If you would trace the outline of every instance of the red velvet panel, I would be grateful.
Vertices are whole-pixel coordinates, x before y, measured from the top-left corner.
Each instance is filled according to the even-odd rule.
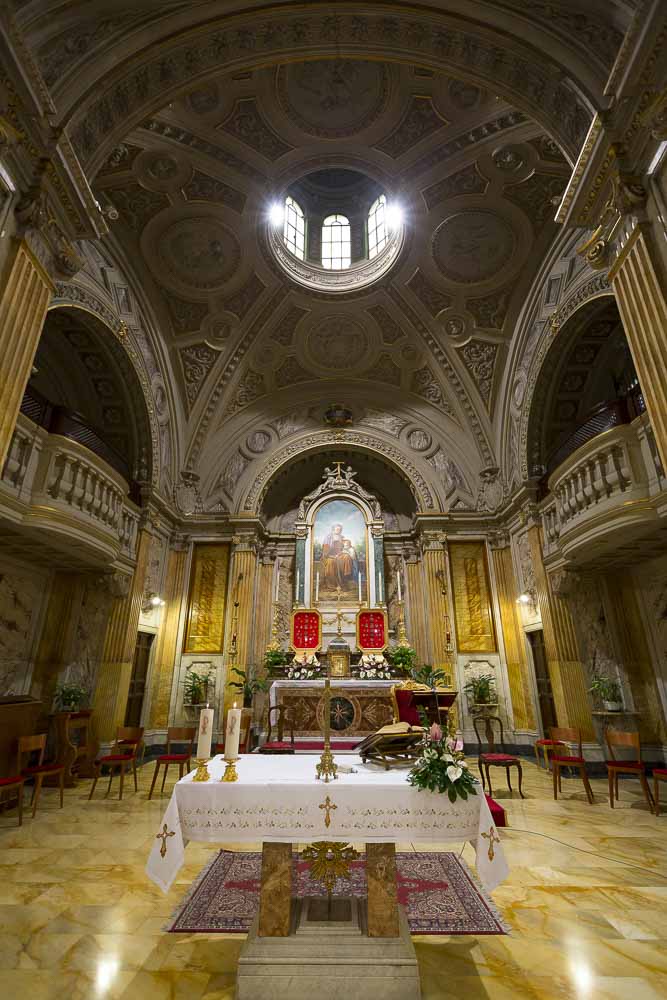
[[[418,726],[420,722],[419,714],[414,703],[412,692],[408,690],[396,690],[395,694],[398,708],[399,721],[409,723],[407,724]]]

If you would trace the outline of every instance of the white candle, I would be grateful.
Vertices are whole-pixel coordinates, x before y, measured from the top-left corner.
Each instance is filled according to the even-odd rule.
[[[210,758],[212,741],[214,710],[207,707],[201,710],[199,726],[197,752],[197,756],[201,759],[205,759]]]
[[[236,759],[239,755],[239,747],[241,723],[242,710],[236,708],[236,703],[234,703],[234,707],[228,710],[227,719],[224,752],[225,759],[230,760]]]
[[[280,573],[280,566],[278,565],[276,574],[275,597],[275,603],[278,603],[279,599],[279,595]]]
[[[383,599],[382,579],[382,575],[380,572],[378,575],[378,590],[379,598],[378,596],[379,603],[382,603]]]
[[[399,603],[402,599],[400,571],[397,571],[397,583],[398,597]]]
[[[296,602],[299,603],[300,589],[300,571],[301,570],[297,569],[296,578]]]
[[[359,572],[358,579],[358,598],[360,605],[362,602],[362,586],[361,575]]]
[[[319,599],[319,587],[320,577],[319,570],[316,575],[315,601],[315,603],[318,603]]]

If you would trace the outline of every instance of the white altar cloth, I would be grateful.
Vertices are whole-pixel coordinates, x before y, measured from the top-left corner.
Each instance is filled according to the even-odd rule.
[[[221,783],[225,760],[217,755],[208,765],[211,778],[208,782],[193,782],[194,771],[177,783],[156,835],[146,868],[147,876],[167,892],[183,863],[187,841],[259,843],[264,841],[301,843],[322,840],[344,842],[417,843],[469,842],[475,847],[477,872],[486,889],[493,890],[508,874],[507,863],[481,785],[475,795],[451,803],[447,795],[416,789],[407,783],[408,768],[386,771],[377,765],[363,764],[358,756],[345,755],[344,765],[354,767],[357,773],[345,774],[326,784],[315,779],[316,755],[242,755],[237,764],[238,782]]]

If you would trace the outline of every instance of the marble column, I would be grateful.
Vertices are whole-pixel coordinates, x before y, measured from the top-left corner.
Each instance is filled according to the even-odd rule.
[[[145,528],[140,531],[137,546],[137,560],[133,576],[125,584],[119,579],[119,595],[114,599],[106,632],[103,654],[93,704],[94,714],[93,721],[98,740],[103,743],[113,742],[117,727],[124,724],[125,714],[142,601],[144,595],[145,579],[151,540],[151,532]]]
[[[430,662],[432,658],[429,642],[429,634],[427,626],[427,617],[424,598],[423,567],[418,551],[414,548],[408,552],[405,559],[407,597],[406,604],[409,627],[408,635],[410,642],[417,654],[418,663]]]
[[[572,617],[566,600],[554,591],[542,561],[542,532],[539,524],[532,524],[527,533],[534,574],[537,600],[541,615],[547,660],[558,724],[565,727],[581,728],[584,741],[593,741],[595,737],[588,693],[588,679],[584,665],[581,661]]]
[[[536,723],[524,635],[516,602],[519,592],[514,570],[509,540],[503,537],[497,544],[491,539],[491,551],[496,582],[502,628],[515,729],[522,730],[536,730]]]
[[[623,247],[610,271],[609,276],[646,404],[663,467],[667,469],[667,380],[664,375],[667,370],[667,305],[664,289],[653,261],[649,233],[637,225]]]
[[[395,845],[391,843],[366,843],[366,867],[368,910],[368,937],[398,937],[399,931],[396,873]]]
[[[292,843],[274,843],[264,842],[262,846],[262,861],[258,933],[260,937],[289,937],[290,929],[292,884]]]
[[[36,654],[30,689],[30,694],[42,700],[44,713],[48,714],[51,706],[58,675],[70,661],[73,644],[73,633],[79,621],[82,601],[85,588],[85,577],[81,574],[58,571],[53,578],[47,607]]]
[[[54,291],[53,282],[24,240],[14,240],[13,252],[4,284],[0,294],[0,469],[4,463],[11,440],[23,396],[30,374],[48,306]]]
[[[424,590],[423,601],[427,610],[427,622],[433,669],[442,669],[448,673],[452,672],[447,652],[445,616],[450,616],[448,592],[448,570],[446,550],[446,535],[442,532],[422,532],[421,540]]]
[[[153,729],[166,729],[169,725],[170,705],[174,671],[178,657],[177,645],[182,607],[186,599],[186,586],[185,575],[187,560],[187,545],[180,540],[170,548],[165,579],[165,605],[158,635],[152,674],[150,705],[148,726]]]
[[[229,596],[227,604],[226,640],[225,649],[226,684],[224,698],[224,715],[235,701],[240,705],[242,700],[238,689],[229,687],[229,681],[237,679],[231,672],[231,668],[245,669],[251,662],[252,653],[254,648],[256,596],[257,544],[255,535],[243,535],[232,538],[232,555],[229,579]]]

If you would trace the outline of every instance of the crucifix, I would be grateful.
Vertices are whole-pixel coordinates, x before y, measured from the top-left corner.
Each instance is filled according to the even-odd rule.
[[[340,606],[340,602],[343,596],[343,593],[339,584],[336,589],[336,601],[338,606],[335,614],[323,619],[324,624],[336,624],[337,628],[337,636],[343,638],[343,624],[345,621],[352,622],[355,620],[349,616],[343,613]]]
[[[156,839],[160,839],[162,841],[160,849],[160,855],[163,859],[166,856],[167,850],[166,842],[168,837],[172,837],[175,836],[175,831],[168,831],[168,827],[165,823],[163,826],[162,832],[156,835]]]
[[[325,810],[325,825],[327,829],[330,825],[331,821],[330,812],[336,810],[337,806],[331,802],[330,798],[327,794],[325,801],[319,805],[319,810]]]
[[[492,825],[488,833],[481,833],[482,838],[489,840],[488,855],[489,861],[493,862],[495,854],[494,844],[500,844],[500,839],[496,835],[495,829]]]

